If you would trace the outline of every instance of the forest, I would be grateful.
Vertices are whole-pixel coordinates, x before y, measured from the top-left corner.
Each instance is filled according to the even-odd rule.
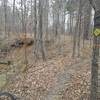
[[[100,57],[99,53],[100,41],[100,0],[0,0],[0,100],[100,100]]]

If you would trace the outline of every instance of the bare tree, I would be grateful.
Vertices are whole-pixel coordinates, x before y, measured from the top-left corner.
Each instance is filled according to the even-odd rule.
[[[5,38],[7,35],[7,4],[8,0],[4,0],[4,12],[5,24]]]
[[[43,12],[43,1],[41,0],[39,0],[39,14],[38,12],[39,16],[39,24],[38,28],[39,28],[38,34],[39,42],[39,46],[42,56],[43,60],[46,60],[45,53],[45,49],[44,51],[45,47],[44,49],[43,38],[43,26],[42,25],[43,21],[42,23],[43,18],[42,20],[43,16],[42,18],[43,14],[42,16]]]
[[[15,4],[16,0],[13,0],[13,19],[12,17],[13,21],[12,25],[13,27],[13,32],[15,32]]]
[[[37,48],[37,4],[36,0],[34,0],[34,54],[37,59],[37,52],[38,54],[37,50],[38,46]]]
[[[100,45],[100,36],[96,36],[98,37],[94,36],[93,49],[92,63],[91,78],[91,95],[90,99],[93,100],[99,100],[100,98],[98,98],[99,94],[98,93],[98,72],[99,64],[98,66],[99,53],[99,49],[98,45]],[[100,10],[99,5],[100,7],[100,2],[98,0],[94,0],[96,1],[94,3],[93,0],[90,0],[90,2],[92,6],[95,10],[94,25],[94,32],[96,28],[99,28],[100,30],[100,22],[98,18],[100,18]]]

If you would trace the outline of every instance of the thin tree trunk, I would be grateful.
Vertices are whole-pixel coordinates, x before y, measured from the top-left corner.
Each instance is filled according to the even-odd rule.
[[[5,39],[7,35],[7,0],[4,0],[4,12],[5,24]]]
[[[49,37],[48,30],[48,18],[49,6],[49,0],[46,0],[46,13],[45,11],[46,15],[46,39],[48,42]]]
[[[43,4],[42,0],[39,0],[39,34],[38,32],[39,36],[39,43],[42,56],[43,60],[46,60],[45,53],[45,49],[44,51],[45,47],[44,49],[43,38],[43,29],[42,25],[43,21],[42,23],[43,18],[42,20],[43,16],[42,13],[43,15],[43,10],[42,5],[43,7],[42,2]]]
[[[24,33],[24,20],[23,7],[23,0],[21,0],[21,18],[22,16],[21,22],[22,26],[21,24],[22,28],[22,33]]]
[[[37,37],[37,4],[36,0],[34,0],[34,54],[36,59],[35,60],[38,58],[38,53],[37,55],[38,51],[38,46],[37,42],[38,44]]]
[[[12,25],[13,29],[13,32],[15,32],[15,4],[16,0],[13,0],[13,21]]]
[[[78,50],[78,58],[80,55],[80,44],[81,40],[80,42],[81,30],[81,22],[82,10],[82,1],[80,0],[80,4],[78,5],[80,5],[79,10],[79,23],[78,27],[79,25],[78,29],[79,27],[78,31],[79,29],[78,36],[78,44],[77,42]]]
[[[79,26],[78,27],[79,19],[78,17],[75,27],[75,30],[73,36],[73,50],[72,57],[74,58],[75,57],[76,49],[77,39],[76,41],[77,37],[77,30]]]

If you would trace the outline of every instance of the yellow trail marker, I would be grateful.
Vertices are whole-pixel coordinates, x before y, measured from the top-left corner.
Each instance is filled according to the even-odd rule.
[[[97,36],[99,36],[100,34],[100,29],[96,28],[94,31],[94,35]]]

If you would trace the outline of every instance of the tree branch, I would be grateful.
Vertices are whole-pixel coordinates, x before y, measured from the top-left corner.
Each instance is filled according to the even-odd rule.
[[[91,5],[94,9],[96,12],[96,8],[94,4],[93,5],[93,0],[89,0],[89,1]]]

